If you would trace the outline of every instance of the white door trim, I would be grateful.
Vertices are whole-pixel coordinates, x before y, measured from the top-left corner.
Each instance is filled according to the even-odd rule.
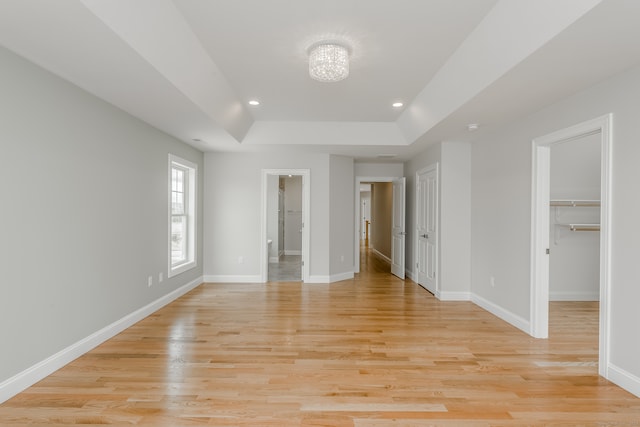
[[[262,169],[261,211],[260,264],[260,277],[262,283],[266,283],[268,279],[267,209],[267,198],[268,194],[267,181],[268,175],[293,175],[302,177],[302,218],[303,222],[302,233],[302,278],[303,282],[310,282],[310,260],[309,262],[310,249],[310,169]]]
[[[440,191],[439,162],[436,162],[415,172],[415,177],[416,205],[414,223],[414,257],[413,261],[415,265],[413,267],[415,281],[418,283],[419,273],[417,264],[419,255],[419,234],[417,226],[420,211],[420,207],[423,203],[419,189],[419,176],[423,174],[435,171],[437,183],[436,188],[437,193],[436,200],[437,203],[435,223],[436,235],[435,262],[437,268],[435,278],[435,290],[434,295],[440,295],[439,266],[440,248],[439,223],[440,209],[439,205]]]
[[[391,182],[403,177],[376,177],[356,176],[355,181],[355,223],[354,258],[354,273],[359,273],[360,271],[359,267],[360,261],[360,211],[360,185],[364,182],[370,182],[374,183],[379,182]]]
[[[546,251],[549,247],[550,152],[550,147],[555,144],[599,133],[601,137],[601,218],[600,241],[600,303],[599,338],[599,375],[609,378],[610,320],[610,288],[611,242],[610,238],[611,224],[611,175],[612,115],[611,113],[532,140],[532,170],[531,257],[530,334],[537,338],[548,338],[549,268],[549,261]]]

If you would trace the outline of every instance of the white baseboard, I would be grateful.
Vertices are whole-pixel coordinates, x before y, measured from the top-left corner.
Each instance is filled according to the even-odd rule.
[[[416,280],[416,283],[428,292],[435,296],[436,294],[431,290],[427,288],[425,284],[419,284]]]
[[[285,250],[284,253],[284,255],[302,255],[302,251],[300,250]]]
[[[600,298],[599,291],[588,292],[578,291],[570,292],[572,291],[566,292],[559,291],[557,292],[550,292],[549,297],[549,301],[599,301]]]
[[[405,272],[405,276],[409,278],[411,280],[417,283],[417,282],[414,275],[413,271],[406,269]]]
[[[330,283],[331,283],[344,280],[349,280],[354,278],[354,273],[355,272],[351,271],[349,272],[345,272],[337,274],[335,274],[330,276]]]
[[[261,276],[259,275],[205,275],[204,278],[204,282],[209,283],[262,283]]]
[[[472,293],[471,296],[471,301],[482,308],[491,313],[510,324],[527,333],[530,334],[530,322],[527,320],[491,302],[476,294]]]
[[[609,380],[638,397],[640,397],[640,377],[634,375],[621,368],[618,367],[612,364],[609,364],[608,369],[608,380]]]
[[[262,283],[259,275],[208,275],[204,276],[204,283]],[[308,282],[304,283],[332,283],[338,281],[350,279],[354,278],[354,272],[349,272],[341,273],[333,275],[311,275]]]
[[[391,263],[391,259],[374,248],[371,248],[371,251],[375,253],[377,255],[384,259],[388,262]]]
[[[472,300],[470,292],[456,291],[440,291],[436,293],[436,298],[442,301],[468,301]]]
[[[31,386],[94,348],[109,339],[131,326],[203,283],[202,276],[192,281],[101,329],[47,358],[6,380],[0,383],[0,404]]]
[[[354,272],[352,271],[350,272],[346,272],[333,275],[312,275],[309,277],[309,281],[304,283],[331,283],[343,280],[354,279]]]

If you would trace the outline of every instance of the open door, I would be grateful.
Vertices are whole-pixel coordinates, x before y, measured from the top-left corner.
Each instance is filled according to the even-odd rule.
[[[391,260],[392,258],[391,273],[402,279],[405,279],[405,239],[406,235],[405,228],[405,194],[406,180],[404,177],[393,180],[393,202],[392,225],[392,231]]]
[[[437,165],[420,171],[416,174],[417,202],[417,235],[416,239],[417,243],[417,283],[435,295],[437,291],[436,271],[438,248],[437,220],[438,206],[438,197],[437,193],[438,187],[438,172]]]

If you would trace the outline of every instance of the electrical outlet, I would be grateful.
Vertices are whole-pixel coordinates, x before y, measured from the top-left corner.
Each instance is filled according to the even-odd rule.
[[[343,261],[344,263],[344,255],[341,255],[340,259],[342,263]]]
[[[495,278],[496,277],[492,276],[490,278],[490,283],[491,287],[495,287]]]
[[[151,287],[153,283],[153,278],[152,276],[148,276],[148,287]]]
[[[244,262],[244,258],[243,256],[239,256],[238,259],[238,264],[243,264]]]
[[[158,276],[158,281],[159,283],[163,282],[163,274],[161,271]]]

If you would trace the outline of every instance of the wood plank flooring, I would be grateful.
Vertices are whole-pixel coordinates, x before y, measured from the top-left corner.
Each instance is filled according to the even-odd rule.
[[[388,274],[388,266],[373,256],[363,256],[362,273],[355,279],[327,285],[292,283],[246,284],[204,284],[0,406],[0,426],[32,425],[45,426],[112,424],[150,426],[616,426],[640,426],[640,399],[597,376],[597,303],[552,303],[551,339],[535,340],[469,302],[441,302],[410,280],[402,281]]]

